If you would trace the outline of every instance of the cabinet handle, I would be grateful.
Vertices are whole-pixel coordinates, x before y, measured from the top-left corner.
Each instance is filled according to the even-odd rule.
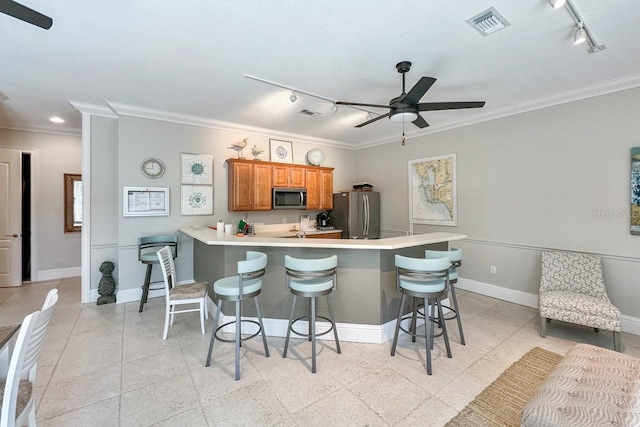
[[[11,235],[6,235],[6,237],[10,237],[17,238],[19,237],[19,234],[15,233]]]

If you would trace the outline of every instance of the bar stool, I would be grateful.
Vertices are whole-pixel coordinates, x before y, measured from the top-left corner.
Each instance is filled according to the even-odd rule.
[[[449,309],[454,314],[448,317],[444,317],[444,321],[456,319],[459,331],[461,342],[462,345],[466,345],[463,330],[461,319],[459,312],[457,299],[456,295],[455,286],[457,284],[458,274],[457,267],[461,267],[462,255],[462,249],[453,247],[448,251],[443,251],[425,250],[425,258],[429,259],[438,258],[444,255],[448,254],[451,261],[451,266],[449,270],[449,279],[446,291],[450,293],[453,304],[453,308],[445,306],[442,307]]]
[[[443,318],[441,299],[446,296],[446,282],[448,282],[448,273],[451,263],[448,255],[443,255],[439,258],[428,259],[407,257],[400,255],[395,255],[395,260],[397,280],[397,288],[402,294],[391,352],[391,356],[395,355],[396,348],[400,329],[406,333],[416,336],[415,326],[416,311],[403,316],[404,307],[408,297],[419,298],[423,299],[424,306],[425,332],[427,363],[427,374],[432,375],[431,353],[433,334],[433,324],[428,315],[429,305],[435,305],[438,311],[439,319]],[[452,358],[446,326],[446,322],[441,322],[442,330],[448,358]],[[408,331],[401,326],[401,321],[412,318],[412,327]]]
[[[324,335],[333,330],[338,355],[341,351],[330,297],[331,292],[337,288],[337,255],[319,259],[300,259],[285,255],[285,284],[287,288],[293,294],[292,305],[283,354],[283,358],[286,358],[291,331],[302,336],[308,337],[312,343],[312,373],[316,373],[316,337]],[[310,314],[293,319],[296,303],[298,296],[311,299],[311,305]],[[316,315],[317,298],[326,295],[330,318]],[[309,334],[301,333],[293,329],[294,323],[303,319],[309,319]],[[326,331],[317,335],[315,322],[317,318],[330,322],[332,326]]]
[[[150,282],[153,264],[160,264],[156,252],[165,246],[169,246],[172,253],[173,259],[177,259],[178,251],[177,245],[178,239],[178,235],[157,235],[138,238],[138,255],[139,261],[147,266],[145,277],[142,287],[142,294],[140,302],[139,311],[141,313],[147,300],[151,282]],[[153,290],[164,289],[164,284],[163,287],[154,288]],[[152,282],[156,284],[161,282]]]
[[[213,286],[214,298],[218,299],[211,339],[205,366],[209,367],[215,340],[226,342],[235,342],[235,380],[240,380],[240,352],[241,342],[252,338],[261,333],[266,355],[269,358],[269,353],[259,304],[257,296],[261,293],[262,283],[261,277],[265,274],[265,269],[267,265],[267,255],[263,253],[254,251],[247,251],[246,260],[238,261],[237,266],[238,275],[223,278],[216,281]],[[218,327],[219,317],[223,301],[235,301],[235,320],[224,324]],[[241,302],[250,298],[254,298],[258,321],[241,318]],[[226,326],[235,323],[235,340],[223,339],[217,335],[218,331]],[[258,331],[247,337],[241,338],[242,331],[241,326],[242,322],[254,323],[259,326]]]

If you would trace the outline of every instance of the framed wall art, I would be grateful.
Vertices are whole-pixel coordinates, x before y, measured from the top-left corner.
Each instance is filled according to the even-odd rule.
[[[123,217],[129,217],[152,216],[169,216],[169,187],[123,187]]]
[[[181,153],[181,184],[200,184],[213,185],[213,163],[214,155]]]
[[[408,164],[409,223],[413,223],[434,225],[457,226],[457,207],[456,154],[447,154],[439,156],[410,160]]]
[[[631,203],[630,210],[631,232],[632,235],[640,235],[640,147],[631,148]]]
[[[181,216],[196,215],[213,215],[213,186],[191,185],[181,185]]]
[[[292,146],[292,142],[270,139],[270,162],[289,163],[293,163]]]

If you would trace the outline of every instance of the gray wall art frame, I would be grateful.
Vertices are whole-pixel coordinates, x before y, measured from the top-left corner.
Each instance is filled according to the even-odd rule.
[[[640,147],[631,148],[631,196],[630,217],[631,235],[640,235]]]
[[[213,196],[213,187],[205,185],[181,185],[181,216],[202,215],[213,215],[213,205],[214,201]]]
[[[270,162],[289,163],[293,163],[292,142],[273,139],[269,139],[270,147]]]

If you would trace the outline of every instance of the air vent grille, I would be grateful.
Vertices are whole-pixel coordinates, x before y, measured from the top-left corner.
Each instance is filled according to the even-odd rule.
[[[465,21],[483,36],[487,36],[507,27],[511,24],[500,14],[496,11],[494,7],[492,7]]]
[[[311,116],[317,116],[322,115],[320,114],[322,113],[313,111],[306,109],[302,109],[304,110],[299,111],[299,113],[304,115]]]

